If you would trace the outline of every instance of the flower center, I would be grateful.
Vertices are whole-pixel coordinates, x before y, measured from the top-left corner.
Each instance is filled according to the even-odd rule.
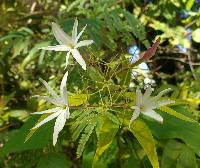
[[[145,106],[143,105],[140,106],[140,111],[145,111]]]
[[[72,49],[74,49],[75,45],[72,43],[71,43],[67,46],[70,47]]]

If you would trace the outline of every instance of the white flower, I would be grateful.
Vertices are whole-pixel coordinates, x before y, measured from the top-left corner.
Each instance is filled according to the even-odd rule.
[[[144,95],[142,95],[141,90],[137,89],[136,92],[136,106],[132,106],[131,108],[135,110],[130,121],[129,126],[130,128],[130,126],[136,118],[138,118],[140,114],[141,113],[162,123],[163,121],[163,120],[162,116],[155,112],[154,109],[158,108],[162,106],[170,104],[176,102],[172,100],[159,100],[163,94],[164,94],[172,90],[171,88],[166,89],[160,92],[157,96],[153,97],[150,96],[152,92],[152,90],[150,86],[146,89]]]
[[[54,128],[53,139],[53,145],[55,145],[56,144],[59,132],[63,129],[63,128],[65,124],[67,118],[68,119],[70,114],[69,111],[68,104],[68,100],[66,84],[68,75],[68,72],[66,72],[61,82],[60,89],[60,96],[57,95],[57,94],[49,85],[45,80],[41,79],[40,80],[44,85],[48,91],[50,93],[51,97],[45,96],[38,96],[50,103],[51,103],[58,107],[39,112],[35,112],[31,114],[44,114],[49,113],[50,115],[40,122],[33,127],[32,129],[35,129],[41,126],[51,120],[55,118],[57,118],[55,122]]]
[[[72,37],[68,36],[56,23],[52,23],[52,27],[53,33],[56,39],[59,43],[59,45],[54,46],[50,46],[39,48],[42,49],[46,50],[63,51],[67,51],[66,62],[66,68],[68,64],[68,61],[70,53],[72,54],[72,55],[76,60],[82,67],[85,71],[86,69],[86,64],[84,60],[77,49],[78,48],[83,46],[87,46],[93,43],[93,40],[85,40],[78,42],[78,41],[85,29],[87,25],[85,26],[79,34],[77,34],[78,20],[76,19],[74,23],[73,29],[72,32]]]

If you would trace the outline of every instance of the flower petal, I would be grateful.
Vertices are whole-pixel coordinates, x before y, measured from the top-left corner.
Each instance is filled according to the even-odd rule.
[[[81,66],[85,71],[86,69],[86,64],[84,60],[77,49],[72,49],[71,52],[73,56],[76,60]]]
[[[51,103],[57,106],[62,106],[63,104],[62,100],[60,98],[58,99],[51,98],[47,96],[38,96],[38,98],[43,99],[47,102]]]
[[[138,106],[139,107],[142,103],[142,94],[140,89],[137,89],[136,92],[136,106]]]
[[[152,92],[152,90],[151,86],[148,86],[148,87],[145,92],[143,96],[143,99],[144,101],[149,98]]]
[[[75,47],[78,48],[83,46],[87,46],[92,44],[94,41],[92,40],[84,40],[79,42],[78,42]]]
[[[38,48],[40,49],[47,50],[60,51],[68,51],[71,49],[65,45],[57,45],[55,46],[50,46]]]
[[[50,113],[54,113],[60,110],[62,108],[58,107],[55,107],[57,108],[54,108],[42,111],[38,112],[34,112],[30,114],[43,114]]]
[[[56,113],[53,113],[40,122],[35,126],[31,129],[33,129],[37,128],[48,122],[53,119],[57,117],[60,113],[58,112],[54,112]]]
[[[142,112],[143,114],[151,118],[152,118],[161,123],[163,123],[163,117],[157,113],[153,110],[150,109],[144,112]]]
[[[66,85],[68,74],[68,70],[64,75],[61,82],[60,87],[60,95],[62,99],[66,106],[67,104],[68,106],[68,98]]]
[[[140,114],[140,109],[138,108],[137,110],[136,108],[133,114],[129,123],[129,129],[131,125],[134,121],[134,120],[138,118]]]
[[[64,44],[65,45],[73,44],[73,42],[70,36],[69,36],[61,29],[59,25],[53,22],[52,25],[52,27],[53,33],[57,41],[62,45]]]
[[[176,102],[173,100],[160,100],[162,101],[158,101],[156,106],[153,108],[158,108],[162,106],[163,106],[174,103]]]
[[[76,18],[73,26],[72,35],[72,40],[75,42],[77,35],[77,34],[78,20]]]
[[[65,68],[66,68],[69,62],[69,58],[71,51],[69,51],[66,56],[66,63]]]
[[[46,81],[40,78],[39,79],[43,84],[46,88],[53,98],[58,99],[59,99],[59,97],[55,91],[54,91]]]
[[[60,132],[64,127],[67,117],[67,114],[65,110],[62,110],[62,111],[57,118],[54,126],[53,139],[53,143],[54,147],[57,141],[58,136]]]
[[[162,91],[156,96],[152,98],[155,102],[156,101],[160,99],[163,95],[173,90],[171,88],[167,88],[169,89],[166,89]]]
[[[75,43],[77,43],[81,35],[82,35],[85,30],[87,26],[87,24],[78,35],[76,38]]]

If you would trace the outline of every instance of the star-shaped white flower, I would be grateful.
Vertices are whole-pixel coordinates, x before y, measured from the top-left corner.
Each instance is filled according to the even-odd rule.
[[[54,119],[55,117],[56,119],[54,127],[53,140],[53,145],[55,145],[56,144],[59,132],[63,129],[64,125],[65,125],[66,119],[68,119],[70,115],[68,105],[68,100],[66,84],[68,75],[68,72],[66,72],[61,82],[60,87],[60,96],[57,95],[57,94],[49,85],[45,80],[41,79],[40,80],[44,85],[48,91],[51,96],[52,97],[44,96],[38,96],[40,97],[48,102],[52,103],[53,104],[58,107],[39,112],[35,112],[31,114],[51,114],[33,127],[32,129],[35,129],[41,126],[49,121]]]
[[[53,33],[56,39],[59,43],[59,45],[54,46],[50,46],[39,48],[42,49],[46,50],[63,51],[67,51],[66,62],[66,67],[67,67],[70,54],[70,52],[75,59],[81,66],[85,71],[86,69],[86,64],[84,60],[78,50],[79,47],[87,46],[93,43],[93,40],[85,40],[78,42],[78,41],[85,29],[87,25],[85,26],[79,34],[77,32],[78,22],[77,18],[74,23],[73,29],[72,32],[72,37],[71,37],[64,32],[60,27],[60,26],[55,23],[52,23],[52,27]]]
[[[132,106],[131,108],[134,109],[134,112],[132,116],[130,121],[129,126],[130,128],[130,126],[136,118],[138,118],[140,114],[141,113],[151,118],[152,118],[161,123],[163,123],[163,119],[162,116],[155,112],[154,109],[159,108],[159,107],[167,105],[176,102],[172,100],[160,100],[161,97],[166,93],[170,92],[173,89],[169,88],[164,90],[160,92],[157,96],[153,97],[150,96],[152,92],[152,90],[150,86],[146,89],[146,90],[144,94],[142,96],[141,90],[139,89],[136,90],[136,106]]]

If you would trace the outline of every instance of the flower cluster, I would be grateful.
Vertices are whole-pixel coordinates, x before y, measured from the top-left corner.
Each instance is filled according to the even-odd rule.
[[[68,70],[64,75],[61,82],[60,87],[60,96],[55,92],[45,80],[41,79],[40,80],[46,88],[50,95],[50,97],[46,96],[38,96],[57,107],[50,109],[44,111],[31,113],[34,114],[49,114],[47,117],[35,125],[32,129],[38,128],[44,124],[51,120],[56,119],[54,127],[53,140],[53,145],[55,145],[57,141],[58,136],[60,132],[64,127],[66,120],[69,119],[70,115],[68,101],[67,89],[66,85],[68,76]],[[71,37],[66,34],[56,23],[52,23],[52,27],[53,33],[55,37],[59,44],[59,45],[54,46],[42,47],[41,49],[47,50],[62,51],[67,51],[66,60],[66,67],[67,67],[70,53],[85,71],[86,69],[86,65],[85,61],[79,52],[78,48],[83,46],[87,46],[93,43],[93,40],[85,40],[78,42],[86,27],[86,25],[79,34],[77,32],[78,22],[79,21],[75,20]],[[162,106],[167,105],[175,101],[169,100],[160,100],[160,97],[164,94],[170,91],[172,89],[168,89],[161,91],[156,97],[150,97],[152,90],[149,86],[143,96],[140,89],[136,90],[136,105],[130,108],[135,110],[130,120],[129,127],[133,123],[136,118],[138,118],[141,113],[162,123],[164,119],[157,113],[153,110]],[[155,44],[148,50],[147,54],[142,57],[143,59],[147,57],[151,57],[157,47],[159,43],[158,39]]]
[[[54,104],[56,107],[51,109],[39,112],[35,112],[31,114],[51,114],[32,128],[33,129],[35,129],[41,126],[49,121],[55,119],[53,118],[57,118],[54,126],[53,141],[53,145],[55,145],[56,144],[59,133],[63,128],[67,119],[69,119],[70,113],[69,114],[68,100],[66,84],[68,75],[68,70],[64,75],[61,82],[60,87],[60,96],[58,96],[56,92],[52,89],[48,83],[42,79],[39,80],[44,84],[44,85],[51,96],[52,97],[42,96],[38,96],[50,103]],[[66,67],[67,67],[70,54],[74,57],[76,61],[80,64],[83,69],[86,70],[86,64],[83,58],[79,52],[78,49],[80,47],[89,45],[93,43],[93,40],[85,40],[78,42],[86,27],[86,25],[79,34],[77,33],[78,21],[79,20],[75,20],[74,27],[73,25],[72,37],[71,37],[64,32],[56,23],[52,23],[52,27],[53,33],[55,37],[59,44],[60,45],[53,46],[43,47],[39,49],[58,51],[65,51],[67,52],[66,61]]]

